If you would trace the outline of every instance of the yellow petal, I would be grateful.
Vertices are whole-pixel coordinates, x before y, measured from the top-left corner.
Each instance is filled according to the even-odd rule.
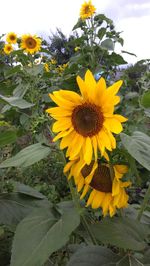
[[[96,94],[96,89],[95,91],[96,87],[96,82],[94,77],[91,71],[89,70],[87,70],[85,76],[85,82],[87,89],[88,98],[94,102],[95,102]]]
[[[67,130],[67,129],[72,127],[72,123],[70,118],[66,118],[64,119],[60,119],[53,124],[52,131],[55,132],[63,131]]]
[[[105,193],[97,191],[97,192],[93,199],[92,204],[92,208],[95,209],[101,206],[101,204],[105,196]]]
[[[120,182],[118,181],[114,178],[112,186],[112,196],[118,195],[120,192]]]
[[[112,96],[118,93],[119,90],[123,82],[124,81],[120,80],[116,82],[109,87],[107,89],[107,95],[112,95]]]
[[[96,190],[92,190],[92,192],[91,192],[86,205],[88,208],[89,204],[90,206],[92,202],[95,195],[96,195],[97,191]]]
[[[80,197],[80,199],[83,199],[87,193],[89,189],[89,185],[85,185],[82,193]]]
[[[82,80],[80,76],[77,76],[77,79],[76,79],[81,93],[84,100],[87,100],[88,96],[87,95],[87,89],[84,81]]]
[[[99,81],[98,81],[96,85],[96,90],[95,88],[96,92],[95,103],[99,106],[103,106],[103,96],[106,89],[106,83],[104,78],[102,76]]]
[[[63,107],[65,106],[68,110],[69,107],[69,109],[73,109],[75,107],[75,103],[73,103],[70,101],[65,100],[65,99],[60,96],[59,92],[54,92],[53,94],[49,94],[51,98],[58,106]]]
[[[69,161],[65,166],[63,170],[64,173],[68,172],[73,164],[74,164],[75,161],[73,160],[71,161]]]
[[[51,115],[51,116],[55,118],[56,117],[60,118],[59,117],[71,116],[72,112],[69,108],[69,110],[65,108],[59,107],[53,107],[48,109],[45,111]]]
[[[63,137],[60,143],[60,149],[63,149],[71,145],[71,142],[74,137],[76,133],[77,132],[74,131],[70,132],[67,136]]]
[[[114,118],[105,118],[104,125],[107,129],[114,133],[119,134],[123,129],[122,125],[121,125],[120,121]]]
[[[85,143],[83,147],[83,154],[85,162],[89,165],[91,163],[93,152],[92,145],[90,137],[88,137],[85,139]]]
[[[102,129],[101,130],[98,135],[98,137],[106,148],[110,151],[112,151],[112,148],[110,139],[108,135],[105,131],[106,130]]]
[[[82,189],[84,185],[84,178],[80,179],[80,180],[78,184],[77,190],[79,193],[81,189]]]
[[[70,132],[74,130],[72,126],[68,131],[63,131],[57,134],[58,135],[54,137],[53,140],[54,142],[63,137],[67,136]]]
[[[120,173],[123,174],[127,173],[128,171],[128,166],[126,165],[115,165],[116,170]]]
[[[72,147],[70,151],[70,158],[69,158],[70,160],[74,159],[75,156],[79,154],[82,147],[84,143],[84,139],[83,136],[82,136],[77,133],[76,134],[73,140],[72,139],[71,147]]]
[[[112,116],[117,119],[121,122],[126,122],[128,119],[121,115],[115,114]]]
[[[109,209],[109,206],[112,200],[112,196],[111,193],[105,193],[105,196],[103,200],[101,205],[102,205],[103,214],[105,217]]]
[[[98,143],[97,145],[97,140],[95,136],[92,137],[92,142],[94,151],[95,161],[97,161],[97,147]]]
[[[60,90],[59,92],[61,96],[67,100],[77,104],[81,104],[83,100],[82,99],[80,95],[73,91],[64,90]]]

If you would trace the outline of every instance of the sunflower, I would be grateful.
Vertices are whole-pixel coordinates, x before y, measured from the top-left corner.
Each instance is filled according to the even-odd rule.
[[[17,41],[17,35],[13,32],[9,32],[11,33],[8,33],[6,37],[6,41],[11,44],[15,44]]]
[[[5,54],[9,55],[13,50],[13,48],[11,44],[5,44],[5,45],[3,49],[5,53]]]
[[[85,3],[81,6],[80,13],[80,18],[84,20],[85,19],[89,18],[95,13],[96,9],[92,4],[91,1],[87,1],[89,2],[83,2]]]
[[[52,131],[59,134],[52,140],[55,141],[61,138],[60,149],[67,148],[66,156],[69,157],[69,160],[73,160],[77,157],[81,156],[87,165],[91,164],[93,154],[97,161],[98,149],[103,157],[107,148],[107,150],[111,151],[116,148],[116,141],[112,133],[119,134],[123,129],[121,122],[125,122],[127,119],[122,116],[117,114],[113,114],[115,105],[120,102],[120,97],[116,95],[123,81],[119,81],[107,88],[105,81],[102,77],[97,83],[91,73],[88,69],[85,75],[85,81],[81,79],[81,77],[77,76],[77,82],[81,92],[81,96],[73,91],[63,90],[56,91],[50,94],[51,99],[59,106],[45,110],[57,121],[53,124]]]
[[[36,53],[37,52],[41,49],[41,39],[39,38],[35,35],[33,36],[29,34],[25,35],[23,35],[21,41],[21,48],[25,50],[25,52],[32,54]]]
[[[74,176],[75,183],[79,193],[82,189],[81,199],[85,197],[89,190],[90,194],[86,206],[92,205],[91,206],[93,209],[102,208],[103,214],[105,217],[109,211],[111,218],[115,214],[117,209],[127,207],[128,201],[128,196],[125,190],[125,188],[131,185],[131,182],[127,181],[125,182],[121,181],[122,177],[128,170],[127,165],[118,165],[110,166],[106,164],[101,164],[100,161],[96,162],[92,161],[90,165],[86,165],[82,164],[81,160],[75,161],[77,162],[71,161],[64,167],[64,172],[70,171],[69,177]]]

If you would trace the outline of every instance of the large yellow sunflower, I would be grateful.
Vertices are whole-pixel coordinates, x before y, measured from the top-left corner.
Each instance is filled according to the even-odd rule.
[[[122,208],[127,207],[128,201],[128,196],[125,190],[125,188],[131,185],[131,182],[127,181],[125,182],[121,181],[122,177],[128,170],[127,165],[115,165],[110,168],[108,164],[101,164],[99,161],[97,162],[92,161],[90,165],[86,165],[82,164],[81,160],[79,161],[71,161],[64,167],[64,172],[70,170],[69,178],[73,176],[79,193],[82,189],[81,199],[85,197],[85,196],[90,190],[90,194],[86,206],[90,205],[94,209],[98,208],[102,208],[103,214],[105,217],[109,211],[111,218],[116,212],[117,208]]]
[[[52,131],[59,134],[52,140],[55,141],[61,138],[60,147],[62,149],[67,148],[66,156],[69,157],[69,160],[73,160],[77,157],[81,156],[86,164],[90,164],[94,154],[95,162],[97,159],[98,149],[103,157],[105,153],[105,149],[111,151],[116,148],[116,141],[112,133],[119,134],[123,129],[121,123],[126,121],[127,119],[122,116],[114,113],[114,106],[120,102],[120,97],[116,95],[123,81],[119,81],[107,88],[105,81],[102,77],[97,83],[91,73],[88,69],[85,75],[85,81],[79,76],[76,78],[81,92],[81,96],[73,91],[63,90],[56,91],[50,94],[51,99],[59,106],[45,110],[57,121],[53,124]]]
[[[5,54],[9,55],[13,50],[13,48],[11,44],[5,44],[5,45],[3,49],[5,53]]]
[[[33,36],[29,34],[25,35],[23,35],[21,39],[21,43],[20,47],[23,49],[24,49],[24,51],[28,53],[33,54],[37,52],[41,49],[41,39],[39,38],[35,35]]]
[[[89,2],[83,2],[85,3],[81,6],[80,13],[80,17],[81,19],[85,19],[89,18],[95,13],[96,9],[92,4],[91,1],[87,1]]]
[[[9,32],[11,33],[8,33],[6,37],[6,41],[11,44],[15,44],[17,41],[17,35],[13,32]]]

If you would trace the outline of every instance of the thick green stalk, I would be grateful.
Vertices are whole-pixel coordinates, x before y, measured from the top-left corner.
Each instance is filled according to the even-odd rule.
[[[138,219],[140,222],[143,213],[147,205],[150,198],[150,183],[149,186],[147,190],[143,201],[139,212],[137,217],[137,221]]]

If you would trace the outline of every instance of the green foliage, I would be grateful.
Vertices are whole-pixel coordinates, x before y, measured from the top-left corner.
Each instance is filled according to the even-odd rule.
[[[42,266],[46,261],[51,253],[57,250],[66,244],[72,231],[78,226],[80,221],[77,213],[73,206],[66,204],[65,205],[61,205],[61,209],[55,214],[49,209],[41,209],[37,211],[32,213],[28,216],[18,225],[14,239],[12,253],[11,266],[21,266],[19,265],[30,266],[37,265]]]
[[[146,168],[149,170],[150,170],[150,160],[149,156],[150,152],[150,137],[143,133],[144,132],[140,132],[136,131],[138,132],[134,132],[132,136],[129,136],[124,133],[121,133],[121,139],[124,146],[133,157],[134,158],[141,164]]]
[[[10,158],[6,160],[0,164],[0,168],[13,167],[26,167],[31,165],[39,161],[49,155],[50,151],[50,148],[41,144],[42,143],[38,143],[29,146],[23,149],[17,154],[11,158]]]
[[[139,251],[145,249],[146,245],[145,240],[148,236],[149,232],[149,227],[144,224],[141,224],[135,220],[127,218],[113,217],[115,218],[107,218],[102,221],[102,222],[95,224],[90,227],[95,236],[98,240],[104,244],[109,244],[114,245],[121,248]]]

